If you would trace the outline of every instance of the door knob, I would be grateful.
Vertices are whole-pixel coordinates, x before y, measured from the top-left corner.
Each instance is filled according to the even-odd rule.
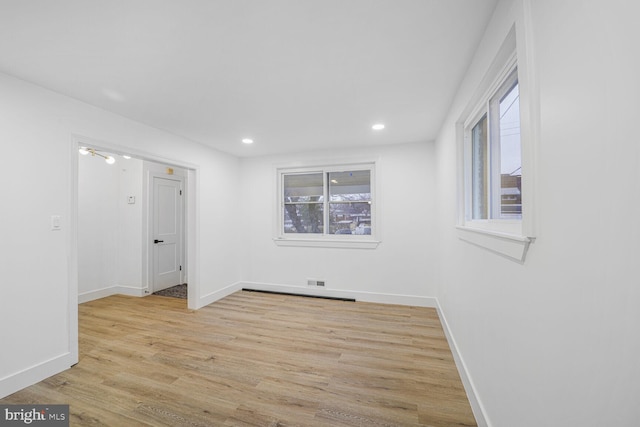
[[[154,242],[155,244],[165,242],[162,240],[154,239]]]

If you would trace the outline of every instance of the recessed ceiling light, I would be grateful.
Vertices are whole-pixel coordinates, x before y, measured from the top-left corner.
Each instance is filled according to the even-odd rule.
[[[252,139],[248,138],[244,138],[243,140],[242,138],[242,142],[245,144],[252,144],[254,141]]]
[[[376,123],[378,124],[374,124],[372,127],[373,130],[381,130],[385,128],[385,125],[381,123]]]
[[[129,160],[127,159],[131,159],[131,156],[127,155],[122,155],[123,158]]]

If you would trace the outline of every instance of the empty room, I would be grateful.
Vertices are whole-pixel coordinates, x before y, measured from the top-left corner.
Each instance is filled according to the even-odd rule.
[[[5,187],[1,215],[3,280],[0,301],[0,425],[60,425],[337,426],[636,426],[640,417],[640,285],[638,264],[640,233],[640,145],[637,141],[640,87],[640,6],[626,0],[95,0],[0,0],[0,140],[4,154],[1,177],[14,183]]]

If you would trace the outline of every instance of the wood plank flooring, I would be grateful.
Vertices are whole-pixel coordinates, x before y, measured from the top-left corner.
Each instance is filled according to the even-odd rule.
[[[475,422],[435,309],[327,300],[240,291],[197,311],[187,310],[185,300],[156,296],[142,298],[114,296],[82,304],[79,308],[80,362],[66,371],[3,399],[1,403],[25,403],[70,404],[71,425],[132,426],[476,426]]]

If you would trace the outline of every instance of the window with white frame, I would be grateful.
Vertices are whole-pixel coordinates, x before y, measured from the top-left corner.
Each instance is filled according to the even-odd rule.
[[[471,161],[470,216],[472,220],[503,219],[522,219],[522,166],[520,129],[519,89],[518,85],[517,68],[514,68],[487,102],[480,119],[471,122],[467,129],[471,155]]]
[[[517,61],[514,53],[489,90],[464,124],[464,146],[465,158],[464,225],[469,226],[521,234],[522,206],[523,195],[522,180],[522,153],[520,133],[520,98]]]
[[[373,188],[374,168],[372,164],[309,168],[279,169],[280,194],[279,215],[279,238],[330,239],[356,240],[371,239],[375,231],[374,192]]]
[[[523,8],[514,14],[514,22],[488,68],[457,123],[460,173],[458,230],[457,235],[462,240],[523,264],[530,245],[535,241],[535,171],[536,143],[539,133],[539,99],[533,50],[531,44],[531,18],[527,9]]]

